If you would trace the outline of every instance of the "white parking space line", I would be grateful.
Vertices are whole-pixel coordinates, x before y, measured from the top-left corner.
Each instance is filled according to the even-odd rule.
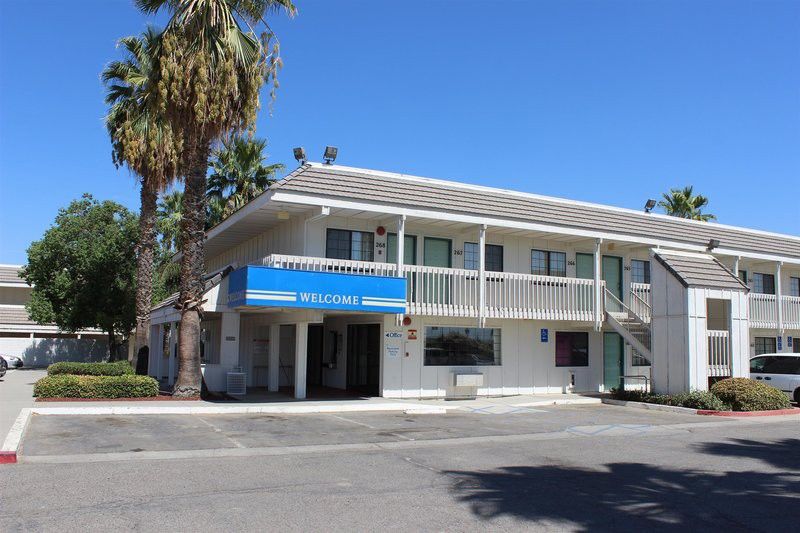
[[[199,420],[208,426],[214,431],[220,434],[228,440],[238,448],[246,448],[246,446],[226,433],[215,425],[199,416],[194,415],[196,419]]]

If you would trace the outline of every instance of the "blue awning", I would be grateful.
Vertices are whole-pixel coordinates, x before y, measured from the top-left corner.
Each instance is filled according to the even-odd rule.
[[[286,307],[386,313],[397,314],[406,312],[406,278],[347,274],[331,272],[315,272],[258,266],[247,266],[230,273],[228,304],[231,308],[254,307]]]

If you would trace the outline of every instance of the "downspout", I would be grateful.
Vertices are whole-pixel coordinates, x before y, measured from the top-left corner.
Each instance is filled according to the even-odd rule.
[[[600,248],[603,240],[599,238],[595,241],[594,260],[594,267],[593,271],[595,295],[595,331],[599,331],[602,329],[602,325],[604,309],[602,309],[603,294],[600,282],[600,271],[601,267],[600,254]]]
[[[396,272],[397,278],[404,278],[403,266],[404,264],[404,254],[405,248],[404,244],[405,234],[405,227],[406,215],[402,215],[398,217],[397,226]],[[396,325],[401,327],[404,316],[403,313],[396,315]],[[409,298],[412,294],[412,292],[409,287],[406,291]]]
[[[784,326],[783,321],[782,296],[782,285],[781,281],[782,271],[782,262],[776,262],[775,286],[776,300],[777,335],[779,338],[779,342],[780,346],[777,351],[782,352],[784,347],[783,344]]]
[[[486,233],[487,225],[484,224],[480,226],[479,241],[479,323],[478,327],[482,328],[485,326],[486,318],[486,290],[485,261]]]
[[[330,207],[325,206],[321,206],[320,213],[309,218],[304,221],[304,243],[303,256],[306,257],[308,256],[308,251],[309,247],[308,242],[308,227],[309,223],[312,223],[320,220],[330,215]]]

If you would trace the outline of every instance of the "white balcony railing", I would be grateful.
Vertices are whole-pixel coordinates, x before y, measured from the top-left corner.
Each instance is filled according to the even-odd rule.
[[[630,296],[630,308],[643,322],[650,323],[652,314],[651,291],[650,284],[640,283],[631,283]]]
[[[751,293],[749,297],[750,327],[757,328],[771,329],[777,327],[778,317],[776,301],[776,295],[769,294]],[[781,296],[783,326],[787,329],[800,329],[800,297],[786,296]]]
[[[592,321],[596,319],[594,301],[594,280],[499,272],[485,272],[485,311],[483,315],[487,318],[504,318],[583,321]],[[405,265],[402,270],[407,282],[407,313],[415,315],[445,316],[452,317],[480,317],[480,278],[478,272],[471,270],[413,265]],[[312,271],[336,272],[363,275],[396,276],[397,269],[396,264],[273,254],[264,258],[260,263],[265,266]]]
[[[707,330],[708,344],[708,377],[722,377],[731,376],[731,360],[730,353],[729,332],[721,330]]]

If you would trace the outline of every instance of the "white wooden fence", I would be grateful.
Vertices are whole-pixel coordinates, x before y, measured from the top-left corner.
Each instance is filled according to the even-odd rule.
[[[595,321],[593,280],[500,272],[485,272],[485,318],[500,318],[584,321]],[[480,287],[479,272],[471,270],[413,265],[403,265],[403,274],[407,281],[407,312],[416,315],[459,317],[480,317]],[[336,272],[361,275],[396,276],[397,264],[274,254],[264,258],[260,263],[264,266],[320,272]]]
[[[717,330],[707,330],[708,344],[708,377],[724,377],[731,376],[731,359],[729,335],[729,331]]]

